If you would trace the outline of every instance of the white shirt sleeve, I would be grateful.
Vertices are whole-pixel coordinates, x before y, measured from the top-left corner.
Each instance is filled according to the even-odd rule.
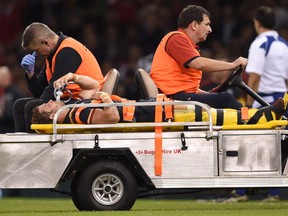
[[[246,68],[246,72],[248,73],[252,73],[252,72],[257,74],[262,75],[264,69],[265,63],[265,50],[262,48],[260,48],[261,44],[265,43],[264,42],[264,40],[258,40],[260,39],[253,41],[249,49],[248,60],[248,62]]]

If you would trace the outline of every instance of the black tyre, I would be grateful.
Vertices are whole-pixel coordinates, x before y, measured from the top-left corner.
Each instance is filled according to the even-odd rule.
[[[77,181],[77,187],[75,187],[75,194],[77,197],[77,203],[81,210],[91,211],[98,210],[130,210],[135,202],[137,193],[137,186],[136,181],[134,177],[129,170],[124,165],[119,162],[115,161],[106,160],[104,161],[98,162],[90,166],[82,172]]]
[[[77,209],[81,211],[84,210],[82,206],[80,204],[78,197],[76,193],[76,190],[78,186],[78,181],[81,173],[79,172],[77,172],[73,177],[71,183],[71,194],[72,200]]]

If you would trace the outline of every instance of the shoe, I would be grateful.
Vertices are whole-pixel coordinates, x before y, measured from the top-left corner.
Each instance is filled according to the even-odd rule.
[[[280,200],[280,197],[277,195],[273,196],[271,195],[267,195],[269,196],[261,201],[266,202],[276,202]]]
[[[246,195],[238,195],[237,194],[233,195],[233,196],[229,198],[224,200],[222,203],[231,203],[240,202],[244,202],[248,200],[248,196]]]
[[[283,98],[279,98],[271,105],[272,107],[270,108],[275,108],[271,110],[276,114],[276,118],[275,120],[281,119],[281,118],[285,113],[285,106]],[[287,104],[286,105],[287,107]]]

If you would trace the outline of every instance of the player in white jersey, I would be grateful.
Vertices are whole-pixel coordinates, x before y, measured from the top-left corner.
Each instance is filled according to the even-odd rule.
[[[282,97],[287,90],[288,68],[288,43],[283,38],[279,36],[278,32],[273,29],[275,22],[275,15],[273,11],[270,7],[262,6],[257,11],[254,20],[254,26],[258,35],[251,45],[249,50],[248,63],[246,67],[246,71],[249,75],[248,82],[248,86],[262,97],[269,103],[273,103],[277,98]],[[247,97],[247,106],[251,106],[258,109],[261,105],[250,97]]]

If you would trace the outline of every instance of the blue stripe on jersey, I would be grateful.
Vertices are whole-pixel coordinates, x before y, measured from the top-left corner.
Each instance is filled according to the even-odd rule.
[[[262,44],[261,44],[260,48],[263,48],[265,51],[265,56],[267,56],[271,46],[274,41],[276,41],[276,39],[272,36],[266,36],[267,40],[267,41]],[[278,36],[277,40],[284,43],[287,47],[288,46],[288,42],[283,38],[279,36]]]

